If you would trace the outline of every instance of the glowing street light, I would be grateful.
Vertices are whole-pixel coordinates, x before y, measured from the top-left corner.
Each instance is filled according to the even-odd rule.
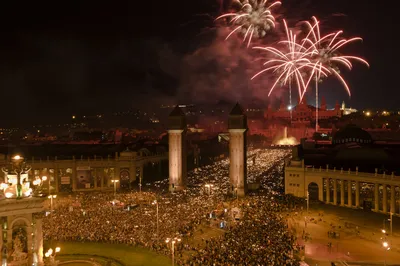
[[[58,196],[56,195],[49,195],[48,198],[50,199],[51,205],[51,215],[53,218],[53,199],[54,199]]]
[[[386,255],[388,254],[386,254],[389,249],[390,251],[390,248],[389,243],[385,241],[385,242],[382,243],[383,246],[385,250],[384,255],[384,265],[386,266]]]
[[[212,186],[213,187],[215,186],[212,184],[205,184],[206,191],[208,192],[208,195],[211,195]]]
[[[119,181],[118,179],[112,179],[111,181],[114,185],[114,200],[116,197],[116,186]]]
[[[56,258],[56,254],[60,252],[61,250],[61,248],[60,247],[56,247],[54,251],[53,250],[51,247],[45,254],[44,254],[46,258],[49,258],[50,260],[50,265],[57,265],[57,263],[55,259]]]
[[[172,266],[174,266],[174,257],[175,243],[180,243],[181,241],[181,239],[176,237],[174,238],[167,238],[165,242],[166,242],[168,246],[169,243],[171,243],[172,259]]]
[[[157,241],[159,241],[159,207],[158,202],[159,201],[155,200],[151,203],[154,205],[156,205],[156,216],[157,222],[156,220],[157,232]]]

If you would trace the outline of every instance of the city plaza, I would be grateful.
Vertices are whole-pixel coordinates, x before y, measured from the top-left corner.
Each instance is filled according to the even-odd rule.
[[[56,194],[43,177],[30,180],[28,174],[30,167],[21,156],[14,156],[4,170],[6,179],[2,185],[5,197],[0,208],[3,223],[2,246],[2,265],[61,264],[80,265],[166,265],[171,263],[179,265],[300,265],[301,260],[320,265],[329,264],[334,261],[345,265],[354,261],[367,261],[372,264],[385,262],[389,265],[399,261],[396,219],[389,220],[387,215],[382,216],[383,226],[377,226],[373,219],[364,222],[361,217],[366,214],[372,217],[378,214],[358,212],[359,217],[348,217],[345,223],[339,209],[328,209],[306,196],[295,197],[284,194],[285,189],[283,173],[286,164],[286,175],[291,173],[287,163],[298,160],[289,149],[246,149],[246,119],[239,106],[235,106],[230,117],[230,133],[234,141],[230,141],[230,158],[218,161],[210,165],[199,167],[186,173],[184,116],[176,109],[170,117],[169,178],[134,188],[129,192],[119,192],[117,184],[121,180],[115,176],[109,191],[80,192],[73,194]],[[250,188],[259,185],[260,189],[255,192]],[[363,249],[355,249],[355,242]]]

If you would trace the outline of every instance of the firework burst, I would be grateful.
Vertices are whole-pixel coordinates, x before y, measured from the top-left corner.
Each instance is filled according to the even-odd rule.
[[[308,47],[304,52],[311,55],[309,66],[312,70],[307,83],[303,92],[304,95],[312,79],[315,81],[316,101],[316,131],[318,131],[318,84],[323,81],[321,77],[331,75],[338,79],[343,85],[350,97],[351,95],[351,91],[346,81],[340,73],[340,66],[343,66],[349,70],[352,70],[352,61],[357,61],[369,66],[368,62],[360,57],[341,54],[339,50],[346,45],[356,41],[362,41],[361,37],[356,37],[348,39],[341,38],[342,31],[333,32],[321,37],[319,22],[316,17],[312,17],[313,23],[307,22],[306,23],[309,29],[307,36],[302,40],[302,47]]]
[[[362,38],[358,37],[347,39],[339,37],[344,33],[341,31],[333,32],[321,37],[319,22],[316,17],[312,18],[313,23],[307,22],[306,23],[309,28],[309,32],[302,42],[303,47],[307,46],[308,48],[304,51],[308,53],[311,52],[312,55],[310,59],[312,71],[307,86],[313,78],[317,83],[322,81],[321,78],[321,70],[324,69],[331,75],[335,76],[343,85],[350,97],[351,96],[351,92],[347,83],[340,73],[340,66],[343,66],[349,70],[352,70],[353,66],[352,61],[357,61],[362,63],[369,67],[368,62],[360,57],[341,54],[339,50],[346,45],[356,41],[362,41]]]
[[[275,27],[275,18],[272,13],[272,9],[282,4],[278,1],[271,4],[267,4],[267,0],[234,0],[234,4],[238,4],[239,7],[237,12],[235,12],[224,14],[216,18],[216,20],[227,18],[229,19],[229,23],[235,28],[227,35],[226,40],[230,37],[235,33],[240,33],[243,37],[243,42],[247,42],[247,47],[249,47],[252,40],[256,38],[260,38],[264,37],[267,33]]]
[[[259,49],[267,52],[273,57],[263,64],[266,68],[255,74],[252,78],[253,79],[262,74],[269,71],[273,73],[277,77],[267,96],[270,96],[274,89],[279,84],[289,86],[290,100],[291,102],[291,85],[294,80],[297,85],[297,87],[300,98],[303,97],[307,82],[306,69],[311,67],[311,63],[310,58],[312,54],[312,51],[308,51],[302,44],[298,42],[297,36],[290,30],[288,28],[286,21],[284,21],[287,39],[278,44],[284,44],[284,49],[281,50],[273,47],[254,47],[254,49]],[[320,72],[325,74],[325,70]]]

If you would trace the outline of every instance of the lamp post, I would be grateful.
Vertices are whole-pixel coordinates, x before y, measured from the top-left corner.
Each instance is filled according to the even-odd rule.
[[[179,243],[181,240],[182,239],[176,237],[174,238],[167,238],[166,240],[167,246],[170,242],[171,243],[172,259],[172,266],[174,266],[174,255],[175,243]]]
[[[157,234],[157,241],[159,241],[159,208],[158,201],[156,200],[154,200],[152,204],[155,205],[156,205],[156,220],[157,218],[156,222],[157,232],[156,230]]]
[[[50,199],[51,205],[51,217],[53,217],[53,199],[54,199],[58,196],[56,195],[49,195],[48,198]]]
[[[309,191],[307,191],[307,200],[306,198],[307,202],[307,215],[309,212]]]
[[[45,254],[44,254],[46,258],[49,258],[50,260],[50,265],[57,265],[57,261],[55,260],[56,258],[56,254],[60,252],[61,250],[61,248],[60,247],[56,247],[54,251],[53,250],[51,247]]]
[[[116,198],[116,184],[120,181],[116,179],[114,179],[110,181],[114,184],[114,198]]]
[[[392,237],[393,235],[393,214],[394,213],[390,212],[390,220],[389,218],[390,222],[390,233]]]
[[[214,185],[210,184],[205,184],[206,191],[208,192],[208,195],[211,195],[211,190]]]
[[[388,254],[386,254],[389,249],[390,251],[389,243],[385,241],[385,242],[382,243],[383,246],[385,250],[384,253],[384,265],[386,266],[386,255]]]
[[[139,181],[139,191],[141,194],[142,190],[142,177],[140,174]]]

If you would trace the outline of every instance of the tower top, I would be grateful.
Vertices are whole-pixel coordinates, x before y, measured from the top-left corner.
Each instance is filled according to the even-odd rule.
[[[234,107],[231,111],[229,115],[232,116],[239,116],[244,115],[244,112],[242,108],[239,104],[240,103],[236,103],[236,105]]]
[[[168,118],[168,129],[173,130],[186,129],[187,125],[186,122],[186,118],[184,113],[181,108],[177,105],[170,114]]]
[[[176,105],[172,112],[170,113],[169,117],[185,116],[185,115],[182,110],[179,106],[180,105]]]
[[[247,116],[245,115],[243,110],[239,103],[236,103],[236,104],[232,110],[229,115],[228,126],[229,129],[247,129]]]

